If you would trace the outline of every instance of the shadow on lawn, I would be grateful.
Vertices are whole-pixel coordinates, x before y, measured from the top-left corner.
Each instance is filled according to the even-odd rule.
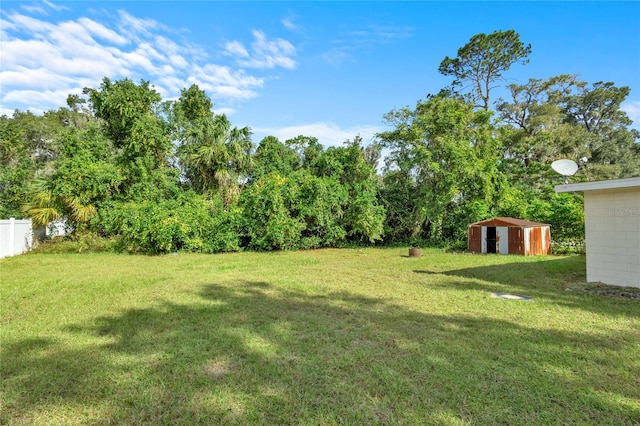
[[[418,274],[441,275],[456,278],[435,284],[443,287],[470,290],[482,290],[488,292],[511,293],[530,296],[536,299],[543,299],[551,303],[617,317],[624,315],[634,317],[640,316],[640,301],[627,298],[588,294],[583,290],[591,285],[586,283],[584,256],[573,256],[573,257],[553,259],[546,257],[534,262],[518,262],[441,271],[424,269],[412,271]],[[540,275],[544,277],[544,281],[540,279]]]
[[[167,303],[156,308],[123,311],[119,316],[97,318],[94,324],[74,326],[67,332],[102,342],[70,351],[56,341],[27,341],[2,347],[3,390],[7,395],[2,422],[31,422],[33,414],[65,405],[88,417],[74,420],[94,424],[449,424],[462,421],[483,424],[631,424],[640,422],[640,409],[630,402],[640,399],[640,366],[624,364],[630,347],[637,346],[636,337],[613,331],[610,336],[531,328],[500,320],[461,315],[443,316],[411,311],[382,299],[365,297],[344,292],[314,296],[302,292],[282,290],[265,282],[231,282],[204,286],[199,294],[201,302],[188,305]],[[81,407],[98,407],[94,414]]]

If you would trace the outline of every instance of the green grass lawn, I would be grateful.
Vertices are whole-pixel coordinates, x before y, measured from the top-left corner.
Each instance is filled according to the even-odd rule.
[[[422,258],[407,258],[407,249],[344,249],[294,252],[193,255],[182,254],[157,257],[104,254],[57,255],[31,254],[0,260],[1,378],[0,424],[304,424],[313,425],[428,424],[451,425],[482,424],[582,424],[607,425],[640,424],[640,300],[585,293],[585,257],[528,257],[456,254],[424,249]],[[492,291],[532,296],[531,302],[491,298]]]

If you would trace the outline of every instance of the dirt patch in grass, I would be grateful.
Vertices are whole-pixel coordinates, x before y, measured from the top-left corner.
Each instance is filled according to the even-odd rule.
[[[586,292],[592,294],[610,297],[615,297],[636,300],[640,301],[640,288],[628,287],[619,287],[602,284],[598,284],[593,286],[589,286],[583,289]]]
[[[210,378],[214,380],[219,380],[225,377],[231,373],[232,368],[228,362],[224,360],[218,360],[205,365],[204,370],[205,374]]]

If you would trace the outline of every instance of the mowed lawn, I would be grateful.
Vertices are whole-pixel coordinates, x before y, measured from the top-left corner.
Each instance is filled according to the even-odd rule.
[[[31,254],[0,260],[1,376],[0,424],[271,424],[333,425],[416,424],[460,425],[473,424],[543,425],[560,424],[627,425],[640,424],[640,300],[586,293],[584,256],[519,257],[515,256],[455,254],[425,249],[421,258],[408,258],[406,249],[333,249],[315,251],[205,255],[180,254],[154,257],[107,254],[48,255]],[[531,302],[493,298],[492,292],[531,296]]]

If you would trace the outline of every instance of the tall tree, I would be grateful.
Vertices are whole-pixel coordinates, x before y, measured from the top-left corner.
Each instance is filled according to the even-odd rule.
[[[26,215],[32,219],[36,227],[45,227],[51,220],[65,218],[68,226],[75,230],[88,228],[90,219],[97,214],[99,204],[111,198],[117,193],[123,178],[114,160],[114,150],[110,141],[103,135],[95,122],[88,122],[85,128],[78,129],[71,126],[58,142],[60,148],[58,157],[51,163],[51,168],[35,178],[29,185],[29,194],[23,206]]]
[[[339,221],[347,232],[347,237],[354,242],[374,242],[381,239],[384,233],[384,225],[385,211],[378,199],[378,187],[375,169],[366,160],[358,138],[354,142],[342,147],[331,147],[322,153],[315,162],[313,169],[318,176],[326,178],[338,179],[340,185],[346,190],[347,196],[343,206],[343,216]]]
[[[28,111],[23,112],[16,110],[11,117],[4,116],[0,117],[0,217],[23,217],[22,204],[31,201],[30,182],[38,176],[45,178],[53,173],[59,159],[64,156],[64,144],[69,133],[76,131],[81,131],[89,126],[95,128],[95,120],[85,111],[75,111],[64,107],[57,110],[48,111],[41,115],[36,115]]]
[[[503,181],[501,173],[497,169],[499,142],[494,138],[489,112],[474,110],[472,105],[453,98],[434,97],[418,104],[414,110],[406,109],[391,112],[385,117],[394,130],[376,135],[390,151],[387,163],[383,189],[383,196],[387,203],[387,223],[397,239],[416,238],[425,238],[437,243],[449,238],[459,238],[459,235],[445,235],[445,223],[452,212],[460,209],[472,201],[483,204],[482,212],[488,211],[495,205]],[[466,216],[463,226],[479,218]]]
[[[149,115],[153,115],[153,106],[161,101],[161,97],[150,85],[148,81],[141,81],[139,85],[128,79],[112,82],[109,78],[105,77],[102,82],[99,89],[89,88],[84,88],[82,93],[87,94],[95,116],[103,120],[106,134],[118,149],[124,147],[128,144],[128,139],[138,121]]]
[[[381,156],[382,145],[378,142],[374,142],[366,146],[365,147],[363,139],[360,135],[356,135],[353,140],[348,140],[344,142],[346,146],[354,146],[358,148],[362,153],[366,162],[375,170],[377,170]]]
[[[576,92],[562,99],[560,103],[567,115],[567,122],[582,127],[593,137],[587,139],[589,153],[589,167],[595,178],[617,178],[633,176],[637,176],[640,169],[640,132],[628,127],[633,123],[622,109],[621,105],[631,92],[628,86],[618,87],[612,82],[596,82],[590,88],[586,84],[578,87]]]
[[[293,149],[281,142],[275,136],[266,136],[260,143],[254,155],[254,166],[251,174],[253,180],[257,180],[266,175],[275,172],[282,176],[287,176],[299,167],[300,160],[297,154]]]
[[[206,95],[205,91],[200,89],[196,84],[194,84],[187,89],[181,90],[181,95],[178,101],[178,105],[185,119],[189,122],[193,123],[203,119],[209,119],[213,117],[213,103],[210,98]]]
[[[169,166],[172,146],[168,128],[157,112],[162,97],[144,80],[137,84],[128,79],[120,80],[113,82],[105,76],[99,89],[89,88],[83,89],[83,93],[88,96],[90,108],[95,116],[102,121],[104,134],[110,139],[118,153],[116,160],[122,170],[124,177],[122,192],[134,197],[147,197],[155,194],[161,197],[174,186],[176,179]]]
[[[305,168],[309,168],[313,167],[317,159],[322,153],[324,149],[322,145],[319,143],[317,138],[301,135],[287,140],[286,139],[285,144],[296,152],[300,160],[299,167]]]
[[[19,219],[23,217],[21,209],[21,205],[27,197],[27,184],[34,176],[39,167],[38,161],[34,155],[34,147],[25,136],[25,130],[16,119],[1,115],[0,120],[0,218],[4,219],[12,217]]]
[[[444,75],[451,76],[455,78],[452,84],[452,88],[471,86],[471,97],[482,106],[485,110],[489,110],[490,102],[490,93],[495,82],[501,80],[503,72],[507,71],[513,64],[519,62],[523,64],[528,63],[528,57],[531,52],[531,45],[524,45],[520,40],[519,34],[512,30],[505,31],[495,31],[489,35],[481,33],[473,36],[467,44],[459,49],[455,58],[445,57],[439,67],[439,72]]]
[[[499,98],[497,108],[503,125],[500,130],[504,149],[500,165],[502,171],[506,173],[512,184],[522,189],[544,190],[550,194],[553,190],[553,179],[556,175],[549,166],[552,161],[562,158],[572,158],[577,160],[589,154],[585,147],[590,136],[585,130],[567,123],[566,116],[559,102],[584,83],[577,80],[575,75],[561,75],[544,80],[540,79],[531,79],[523,85],[512,84],[508,86],[511,96],[509,103]]]
[[[515,184],[521,183],[523,187],[538,188],[546,186],[551,190],[555,175],[548,166],[555,159],[568,158],[575,160],[586,159],[588,165],[580,170],[577,178],[593,180],[634,176],[640,168],[638,132],[629,128],[631,121],[620,108],[629,91],[628,87],[617,88],[613,83],[595,83],[590,89],[585,81],[580,81],[573,75],[561,75],[544,80],[531,79],[524,85],[510,84],[511,101],[498,101],[497,109],[504,125],[501,129],[504,141],[504,157],[500,164]]]

